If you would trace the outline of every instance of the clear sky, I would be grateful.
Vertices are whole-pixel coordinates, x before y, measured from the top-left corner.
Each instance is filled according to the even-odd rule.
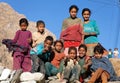
[[[113,48],[118,47],[120,52],[120,26],[120,0],[0,0],[0,2],[5,2],[12,6],[18,13],[23,14],[27,17],[28,20],[36,22],[37,20],[41,20],[45,21],[46,27],[48,29],[56,35],[57,39],[59,39],[60,31],[61,33],[62,22],[65,18],[69,17],[69,7],[74,4],[78,6],[79,7],[78,18],[79,16],[82,20],[81,12],[83,8],[90,8],[92,12],[91,19],[92,20],[96,20],[98,26],[100,31],[100,35],[98,36],[99,40],[99,41],[107,50],[110,48],[115,49]]]

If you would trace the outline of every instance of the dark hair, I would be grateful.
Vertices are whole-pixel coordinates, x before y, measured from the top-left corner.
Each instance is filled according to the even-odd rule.
[[[87,11],[90,13],[91,16],[91,10],[88,8],[84,8],[82,11],[82,16],[84,12]]]
[[[24,23],[28,26],[29,24],[27,19],[26,18],[22,18],[19,20],[19,24],[20,26],[23,22]]]
[[[54,43],[54,47],[58,42],[61,43],[62,47],[64,46],[62,41],[60,40],[56,40]]]
[[[44,21],[40,20],[38,20],[36,24],[37,28],[40,24],[43,24],[45,28],[45,25]]]
[[[75,5],[71,5],[69,9],[69,13],[74,7],[78,13],[79,8]]]
[[[44,42],[47,42],[45,41],[50,40],[52,43],[52,45],[54,40],[52,36],[48,36],[46,37]]]
[[[70,48],[69,46],[68,53],[69,54],[71,50],[74,50],[77,55],[77,48],[73,46],[71,46]]]
[[[97,52],[100,54],[103,54],[104,52],[104,50],[102,46],[98,45],[94,47],[94,53]]]
[[[87,53],[87,46],[85,44],[81,44],[78,48],[79,51],[80,48],[84,48]]]

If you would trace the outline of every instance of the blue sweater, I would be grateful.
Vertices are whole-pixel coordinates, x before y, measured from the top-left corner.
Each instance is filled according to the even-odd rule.
[[[103,57],[99,59],[98,59],[94,57],[92,59],[92,63],[91,70],[95,71],[99,68],[101,68],[106,71],[110,74],[110,80],[112,81],[116,80],[120,80],[120,79],[117,78],[119,77],[117,77],[113,67],[111,63],[108,58],[104,57]]]

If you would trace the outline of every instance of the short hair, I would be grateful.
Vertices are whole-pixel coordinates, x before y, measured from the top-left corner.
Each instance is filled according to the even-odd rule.
[[[77,48],[73,46],[71,46],[70,48],[69,46],[68,53],[69,55],[72,49],[73,50],[74,50],[77,55]]]
[[[44,42],[46,42],[48,40],[52,42],[52,45],[54,40],[52,36],[48,36],[46,37]]]
[[[20,26],[23,22],[24,23],[28,26],[29,24],[27,19],[26,18],[22,18],[19,20],[19,24]]]
[[[37,28],[40,24],[43,24],[45,28],[45,22],[41,20],[38,20],[36,24]]]
[[[82,11],[82,16],[84,12],[87,11],[90,13],[91,16],[91,10],[88,8],[84,8]]]
[[[78,13],[79,8],[75,5],[71,5],[69,8],[69,13],[74,7]]]
[[[85,44],[81,44],[78,48],[79,51],[80,48],[84,48],[87,53],[87,46]]]
[[[94,53],[98,52],[99,54],[103,54],[104,52],[104,50],[102,46],[98,45],[94,47]]]
[[[61,43],[62,47],[64,46],[62,41],[60,40],[56,40],[54,43],[54,47],[58,42]]]

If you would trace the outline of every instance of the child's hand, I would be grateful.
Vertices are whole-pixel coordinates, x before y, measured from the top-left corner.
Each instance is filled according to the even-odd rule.
[[[73,60],[74,64],[76,64],[77,60],[75,59]]]
[[[59,80],[61,78],[60,73],[56,73],[58,74],[56,75]]]
[[[91,74],[93,77],[94,73],[94,72],[92,72]]]
[[[86,71],[88,68],[88,66],[87,65],[83,65],[83,67]]]
[[[31,40],[33,39],[29,38],[27,39],[28,43],[31,43],[33,41]]]

